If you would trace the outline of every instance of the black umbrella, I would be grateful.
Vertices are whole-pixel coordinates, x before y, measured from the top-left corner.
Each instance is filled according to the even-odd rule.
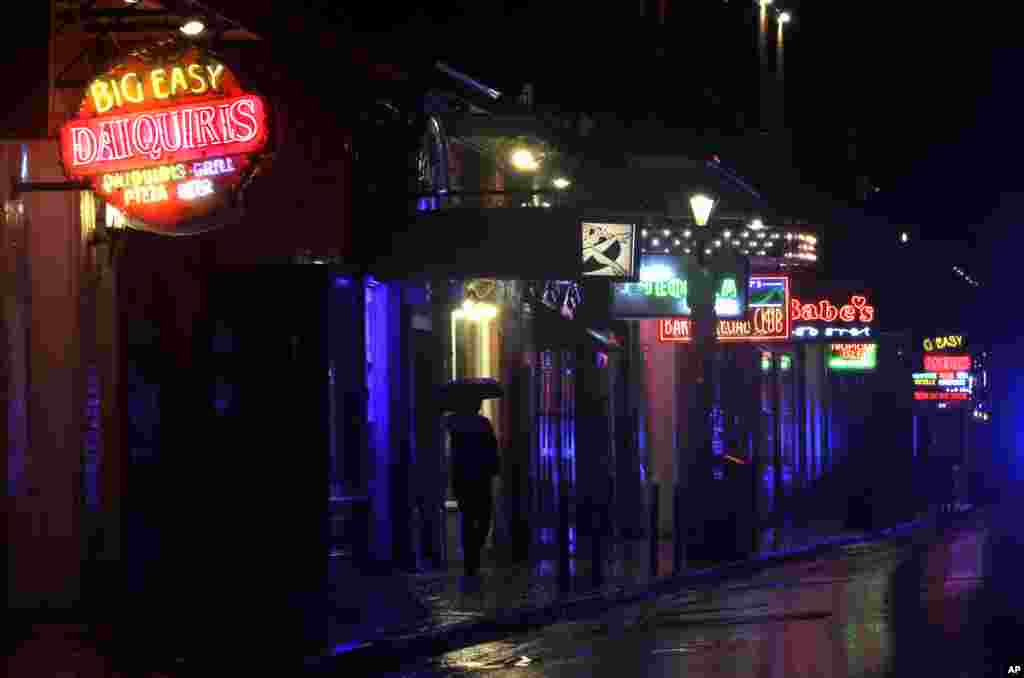
[[[499,398],[504,396],[504,389],[497,380],[490,378],[464,378],[451,381],[440,388],[440,393],[444,409],[455,409],[455,405],[468,402],[481,401],[487,399]]]

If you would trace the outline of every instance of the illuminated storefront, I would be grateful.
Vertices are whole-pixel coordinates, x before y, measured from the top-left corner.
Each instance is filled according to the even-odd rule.
[[[710,477],[712,482],[724,480],[745,464],[759,476],[758,514],[764,525],[776,524],[787,510],[785,498],[808,491],[831,472],[854,473],[852,458],[868,444],[857,422],[872,413],[872,400],[884,386],[877,376],[899,372],[888,356],[896,351],[881,334],[878,311],[871,293],[853,284],[823,281],[807,273],[780,274],[764,268],[750,274],[746,312],[737,318],[722,317],[720,303],[715,335],[718,343],[713,358],[714,402],[710,415],[711,452],[715,460]],[[645,294],[618,305],[619,296],[628,293],[625,283],[613,298],[613,309],[637,323],[648,348],[647,378],[654,386],[648,395],[656,421],[651,421],[661,484],[678,482],[671,456],[693,454],[686,416],[693,391],[688,384],[695,379],[693,350],[694,322],[687,314],[670,312],[686,299],[684,278],[670,274],[672,253],[647,253],[641,255],[640,274],[655,268],[667,279],[639,288]],[[729,509],[708,507],[708,521],[720,520],[719,513]],[[833,491],[833,511],[842,515],[846,509]],[[676,376],[667,382],[662,376],[667,372]],[[672,522],[661,518],[665,529]]]

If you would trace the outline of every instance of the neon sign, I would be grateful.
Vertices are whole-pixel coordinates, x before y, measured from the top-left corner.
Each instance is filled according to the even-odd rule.
[[[86,89],[77,116],[60,129],[61,160],[68,178],[89,182],[98,196],[124,213],[130,226],[165,234],[192,233],[216,226],[210,217],[218,210],[232,204],[232,197],[251,176],[270,139],[268,106],[260,96],[244,90],[234,73],[210,53],[192,46],[137,51],[92,81]]]
[[[930,391],[914,391],[914,399],[918,401],[965,401],[969,399],[970,394],[966,392]]]
[[[954,372],[969,371],[971,368],[971,357],[968,355],[924,355],[924,366],[926,371],[931,372]]]
[[[965,345],[965,340],[963,335],[950,335],[931,338],[927,338],[923,340],[923,347],[925,352],[939,351],[951,349],[962,349]]]
[[[780,276],[757,276],[750,279],[750,303],[745,319],[719,319],[716,328],[716,336],[719,341],[783,341],[789,339],[789,324],[786,313],[789,284],[788,278]],[[692,321],[686,317],[659,318],[659,342],[689,342],[692,335]],[[761,295],[756,307],[753,302],[759,298],[754,288],[760,291],[768,289],[772,290],[771,295]],[[772,299],[777,300],[773,305]]]
[[[820,337],[828,339],[835,338],[871,338],[871,332],[872,328],[868,326],[856,327],[835,327],[827,326],[821,328],[809,325],[798,325],[793,328],[792,334],[794,338],[807,338],[812,339]]]
[[[848,303],[835,304],[827,298],[811,302],[795,297],[791,297],[788,306],[793,338],[805,340],[869,340],[873,338],[874,326],[877,316],[875,307],[869,304],[866,295],[850,295]]]
[[[815,303],[805,303],[796,297],[790,299],[790,317],[793,322],[807,321],[844,322],[851,322],[870,323],[874,321],[875,314],[874,306],[868,305],[865,296],[853,295],[850,303],[837,307],[827,300],[822,300]]]
[[[874,370],[877,365],[877,344],[871,343],[832,343],[829,347],[828,367],[833,370]]]
[[[621,317],[665,317],[688,316],[692,314],[689,298],[695,284],[694,275],[704,275],[696,270],[696,262],[690,257],[674,255],[648,254],[641,258],[637,282],[616,283],[612,285],[612,314]],[[714,310],[717,317],[742,317],[746,304],[740,289],[740,275],[730,271],[716,274],[714,282]]]

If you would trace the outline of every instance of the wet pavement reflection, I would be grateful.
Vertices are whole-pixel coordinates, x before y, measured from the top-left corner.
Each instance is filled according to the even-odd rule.
[[[1017,635],[1020,615],[1007,604],[1017,594],[1001,592],[1008,586],[1015,590],[1016,582],[990,565],[1001,557],[1005,567],[1024,564],[1018,542],[1003,536],[998,541],[979,516],[940,536],[924,534],[908,540],[850,546],[822,558],[774,567],[748,579],[732,581],[704,589],[687,590],[646,603],[614,610],[598,620],[560,624],[500,641],[473,646],[406,668],[398,674],[410,677],[485,673],[498,676],[588,676],[592,675],[699,676],[960,676],[1006,675],[1014,664],[1024,664],[1024,637]]]

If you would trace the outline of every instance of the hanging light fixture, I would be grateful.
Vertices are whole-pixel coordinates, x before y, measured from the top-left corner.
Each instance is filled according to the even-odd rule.
[[[695,221],[698,226],[706,226],[709,222],[711,214],[715,206],[715,200],[702,193],[696,193],[690,199],[690,206]]]
[[[183,22],[179,29],[181,33],[189,37],[196,37],[202,34],[206,29],[205,21],[198,17],[190,17]]]

